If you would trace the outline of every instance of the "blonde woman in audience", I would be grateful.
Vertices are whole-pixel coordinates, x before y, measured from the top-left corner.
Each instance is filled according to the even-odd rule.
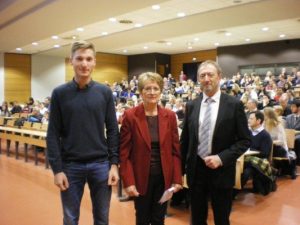
[[[269,107],[264,108],[265,123],[264,124],[265,128],[269,133],[270,134],[273,141],[274,146],[273,147],[273,156],[276,157],[287,157],[288,155],[288,149],[286,136],[284,128],[273,108]]]
[[[283,109],[281,105],[276,105],[274,106],[273,107],[274,111],[276,114],[280,123],[284,126],[282,127],[285,127],[286,122],[284,118],[283,117]]]

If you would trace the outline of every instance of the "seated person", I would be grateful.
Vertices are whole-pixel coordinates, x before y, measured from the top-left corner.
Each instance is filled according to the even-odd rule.
[[[249,115],[248,122],[249,128],[251,132],[251,144],[250,149],[252,150],[259,151],[260,153],[254,156],[261,158],[268,159],[269,156],[272,148],[272,140],[270,134],[265,130],[263,125],[264,119],[264,114],[260,111],[254,111],[256,112],[251,112]],[[257,178],[260,172],[255,168],[254,168],[252,164],[246,160],[245,159],[244,169],[243,173],[241,177],[241,183],[242,187],[245,185],[250,178],[253,178],[253,184],[257,183],[255,179]],[[256,188],[255,186],[254,189]]]

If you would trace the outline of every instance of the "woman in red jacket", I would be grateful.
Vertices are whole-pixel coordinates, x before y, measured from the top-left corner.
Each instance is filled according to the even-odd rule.
[[[159,74],[147,72],[140,75],[138,81],[138,87],[143,103],[131,109],[125,111],[122,124],[121,131],[120,162],[120,171],[126,191],[129,196],[135,197],[134,202],[136,213],[136,225],[163,225],[166,211],[167,203],[159,203],[159,201],[165,191],[170,188],[175,192],[181,189],[182,179],[178,132],[175,113],[167,109],[161,108],[158,104],[163,86],[163,82],[162,78]]]

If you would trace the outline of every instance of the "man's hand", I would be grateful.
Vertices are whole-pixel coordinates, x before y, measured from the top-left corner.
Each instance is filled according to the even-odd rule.
[[[210,155],[212,156],[208,156],[204,158],[204,163],[205,161],[206,166],[212,169],[216,169],[222,165],[222,162],[218,155]]]
[[[63,191],[64,191],[68,189],[69,187],[69,183],[67,178],[64,172],[60,172],[56,174],[55,173],[54,180],[54,184],[58,186],[62,192]]]
[[[135,185],[132,185],[126,188],[125,189],[126,193],[131,197],[135,197],[139,196],[139,194],[137,190]]]
[[[108,185],[117,185],[117,184],[119,180],[118,168],[116,164],[115,166],[114,163],[111,167],[110,172],[109,170]]]

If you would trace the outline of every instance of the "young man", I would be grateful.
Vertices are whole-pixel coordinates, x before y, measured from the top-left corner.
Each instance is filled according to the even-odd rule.
[[[88,183],[93,207],[94,225],[108,225],[108,219],[109,209],[111,194],[111,185],[117,184],[119,177],[117,168],[119,152],[119,135],[112,92],[109,87],[98,83],[92,80],[91,75],[96,64],[95,51],[93,44],[83,41],[73,43],[70,61],[74,71],[74,76],[73,80],[54,89],[51,99],[51,109],[47,137],[47,143],[49,162],[54,174],[54,183],[60,188],[64,215],[63,222],[64,225],[78,225],[81,199],[83,194],[85,183]]]
[[[191,199],[191,225],[206,225],[208,213],[208,197],[210,194],[214,217],[215,225],[230,225],[229,217],[231,212],[232,198],[232,194],[235,178],[235,169],[236,159],[246,151],[250,145],[250,133],[247,125],[247,121],[242,102],[231,96],[220,92],[221,69],[217,63],[213,61],[205,61],[198,67],[198,77],[203,93],[196,99],[187,103],[184,124],[181,136],[181,148],[183,167],[187,175],[187,181],[190,189]]]
[[[261,152],[256,156],[256,157],[268,159],[272,148],[272,140],[270,134],[265,130],[263,126],[264,118],[264,114],[260,111],[254,111],[256,112],[251,112],[249,115],[248,122],[249,128],[251,132],[251,142],[250,149],[253,150]],[[250,163],[245,163],[244,168],[244,170],[241,178],[242,188],[252,176],[255,181],[258,171],[252,167]]]

